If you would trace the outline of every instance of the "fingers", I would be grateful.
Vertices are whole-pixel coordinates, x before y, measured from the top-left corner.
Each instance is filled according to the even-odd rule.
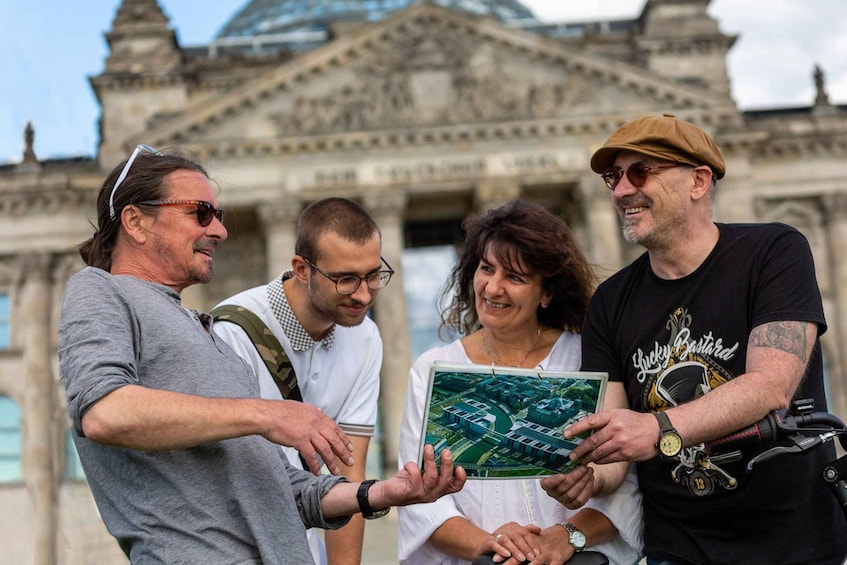
[[[333,474],[338,474],[341,470],[337,462],[340,461],[349,467],[353,465],[354,461],[352,451],[353,447],[346,435],[339,427],[335,426],[333,430],[324,430],[313,439],[313,445],[320,454]],[[321,442],[316,445],[315,441]]]
[[[504,563],[508,564],[513,562],[517,564],[535,559],[539,552],[536,541],[537,535],[540,529],[521,528],[515,524],[516,528],[510,528],[506,526],[499,528],[494,532],[499,532],[494,535],[492,547],[497,554],[505,558]]]
[[[594,429],[604,426],[608,423],[611,416],[611,412],[598,412],[590,415],[576,422],[564,430],[564,435],[565,439],[571,439],[579,435]]]
[[[341,470],[339,462],[349,466],[353,466],[353,445],[338,424],[315,407],[297,401],[283,400],[281,401],[268,401],[272,411],[272,423],[266,437],[276,443],[296,448],[309,470],[315,474],[320,474],[321,458],[326,464],[332,474],[339,474]]]
[[[541,486],[547,493],[569,509],[577,509],[584,505],[593,494],[594,490],[594,470],[589,467],[582,465],[566,475],[556,475],[542,479]]]

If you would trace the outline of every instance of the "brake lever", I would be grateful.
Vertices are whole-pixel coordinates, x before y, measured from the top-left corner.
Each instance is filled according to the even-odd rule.
[[[752,472],[754,465],[758,464],[784,454],[801,454],[834,437],[832,431],[821,435],[814,436],[792,435],[786,438],[792,442],[792,445],[779,445],[771,448],[751,458],[746,467],[747,473]]]

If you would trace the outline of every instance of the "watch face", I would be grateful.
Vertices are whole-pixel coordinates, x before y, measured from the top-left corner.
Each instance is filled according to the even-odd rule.
[[[576,548],[584,548],[586,544],[586,538],[584,534],[580,530],[575,530],[570,533],[570,543]]]
[[[680,437],[678,434],[671,432],[663,435],[660,440],[659,445],[660,452],[665,456],[672,457],[678,454],[682,448],[682,442]]]

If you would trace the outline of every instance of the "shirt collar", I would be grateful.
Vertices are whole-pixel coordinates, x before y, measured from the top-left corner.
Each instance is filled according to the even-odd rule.
[[[282,282],[294,276],[293,270],[287,270],[268,284],[267,289],[269,301],[275,316],[292,346],[295,351],[306,351],[318,343],[322,343],[327,350],[331,350],[334,343],[336,324],[332,325],[323,339],[319,341],[313,340],[292,311],[285,294]]]

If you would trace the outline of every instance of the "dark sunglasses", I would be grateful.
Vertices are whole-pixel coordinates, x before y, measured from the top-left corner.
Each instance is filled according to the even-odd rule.
[[[211,222],[213,217],[217,218],[223,224],[225,217],[225,211],[220,208],[215,208],[210,202],[197,200],[151,200],[147,201],[139,202],[140,205],[155,206],[196,206],[197,221],[203,227],[208,226]]]
[[[625,174],[628,180],[634,187],[639,188],[643,187],[646,182],[649,175],[661,170],[682,166],[678,164],[647,165],[641,162],[636,162],[625,170],[617,165],[608,169],[600,175],[609,190],[614,190]]]

